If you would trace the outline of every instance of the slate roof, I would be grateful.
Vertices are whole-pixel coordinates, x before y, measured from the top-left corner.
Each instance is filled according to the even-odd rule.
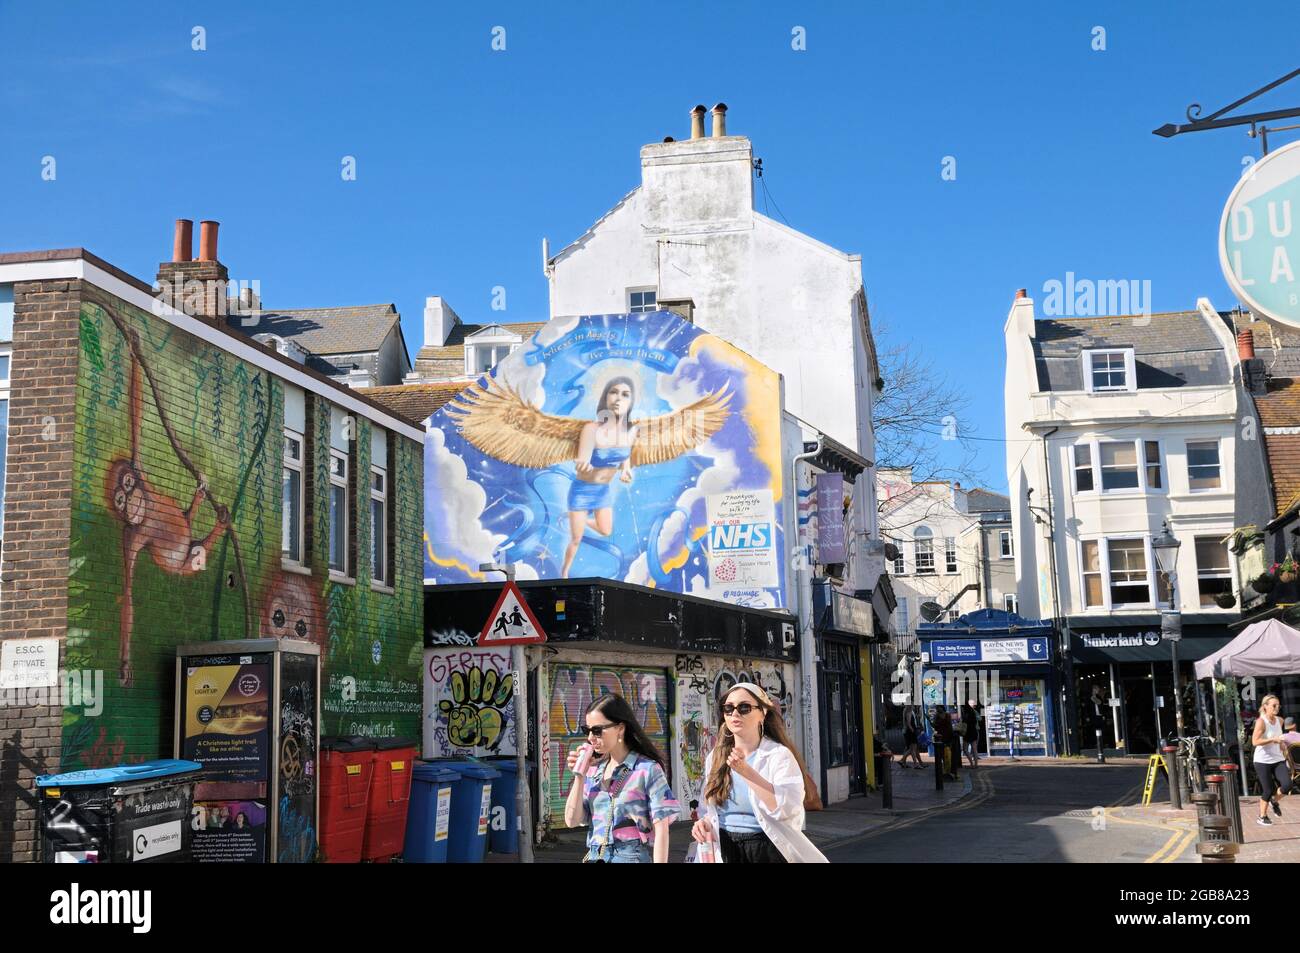
[[[393,303],[349,307],[264,311],[255,326],[238,325],[239,329],[250,336],[265,333],[271,333],[293,341],[314,355],[351,354],[378,351],[394,325],[400,323],[400,316]]]
[[[1250,321],[1249,315],[1227,314],[1222,315],[1231,328],[1252,329],[1256,356],[1264,361],[1266,373],[1273,378],[1300,378],[1300,331],[1285,329],[1265,321]]]
[[[1010,511],[1009,497],[979,488],[974,488],[967,493],[967,510],[970,513]]]
[[[442,360],[464,358],[464,342],[466,337],[492,326],[492,324],[476,325],[458,323],[452,327],[444,346],[423,346],[417,354],[417,360]],[[525,342],[535,333],[544,326],[546,322],[527,322],[508,324],[497,322],[506,330],[519,335]]]
[[[469,381],[408,384],[363,388],[357,390],[393,411],[411,420],[422,422],[456,396],[469,385]]]
[[[1144,315],[1043,319],[1036,321],[1033,345],[1040,391],[1084,391],[1082,352],[1087,349],[1110,348],[1134,348],[1137,389],[1231,383],[1231,373],[1221,343],[1198,311]]]

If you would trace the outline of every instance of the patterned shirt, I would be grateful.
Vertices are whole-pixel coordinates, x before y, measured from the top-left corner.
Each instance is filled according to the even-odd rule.
[[[603,777],[607,765],[603,761],[588,768],[583,787],[584,804],[592,823],[587,842],[590,848],[600,848],[618,841],[635,840],[652,845],[654,841],[654,823],[666,819],[675,819],[679,816],[680,804],[671,790],[662,767],[657,762],[632,751],[616,768],[609,783]]]

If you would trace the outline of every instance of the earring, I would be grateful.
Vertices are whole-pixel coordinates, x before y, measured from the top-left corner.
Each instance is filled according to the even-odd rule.
[[[722,732],[727,738],[732,737],[733,734],[728,727],[724,723],[722,727]]]

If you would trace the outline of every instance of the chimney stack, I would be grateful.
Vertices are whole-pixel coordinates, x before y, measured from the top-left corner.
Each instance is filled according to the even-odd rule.
[[[727,107],[725,103],[718,102],[713,108],[712,113],[712,138],[726,137],[726,115]]]
[[[153,293],[166,306],[216,325],[226,324],[228,271],[217,259],[217,221],[201,221],[200,249],[199,258],[195,260],[192,253],[193,221],[188,219],[178,219],[175,223],[172,260],[159,265]]]
[[[704,118],[706,111],[706,107],[701,104],[695,106],[691,111],[692,122],[691,125],[691,140],[704,138]]]
[[[200,223],[201,230],[200,237],[200,253],[199,260],[205,262],[215,262],[219,260],[217,252],[219,223],[211,220],[205,220]]]
[[[178,219],[175,223],[173,257],[171,262],[187,262],[192,260],[193,238],[193,221],[186,219]]]
[[[1254,359],[1255,355],[1253,329],[1246,328],[1238,331],[1237,336],[1237,342],[1240,360],[1243,361]]]

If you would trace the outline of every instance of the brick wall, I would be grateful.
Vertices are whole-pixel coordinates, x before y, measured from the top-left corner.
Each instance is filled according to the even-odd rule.
[[[67,577],[78,349],[78,317],[82,283],[62,280],[16,284],[9,417],[3,559],[0,563],[0,638],[65,638],[67,625]],[[0,710],[0,863],[34,859],[36,818],[32,782],[36,775],[55,772],[60,768],[62,708],[57,704],[15,705],[32,699],[9,696]]]

